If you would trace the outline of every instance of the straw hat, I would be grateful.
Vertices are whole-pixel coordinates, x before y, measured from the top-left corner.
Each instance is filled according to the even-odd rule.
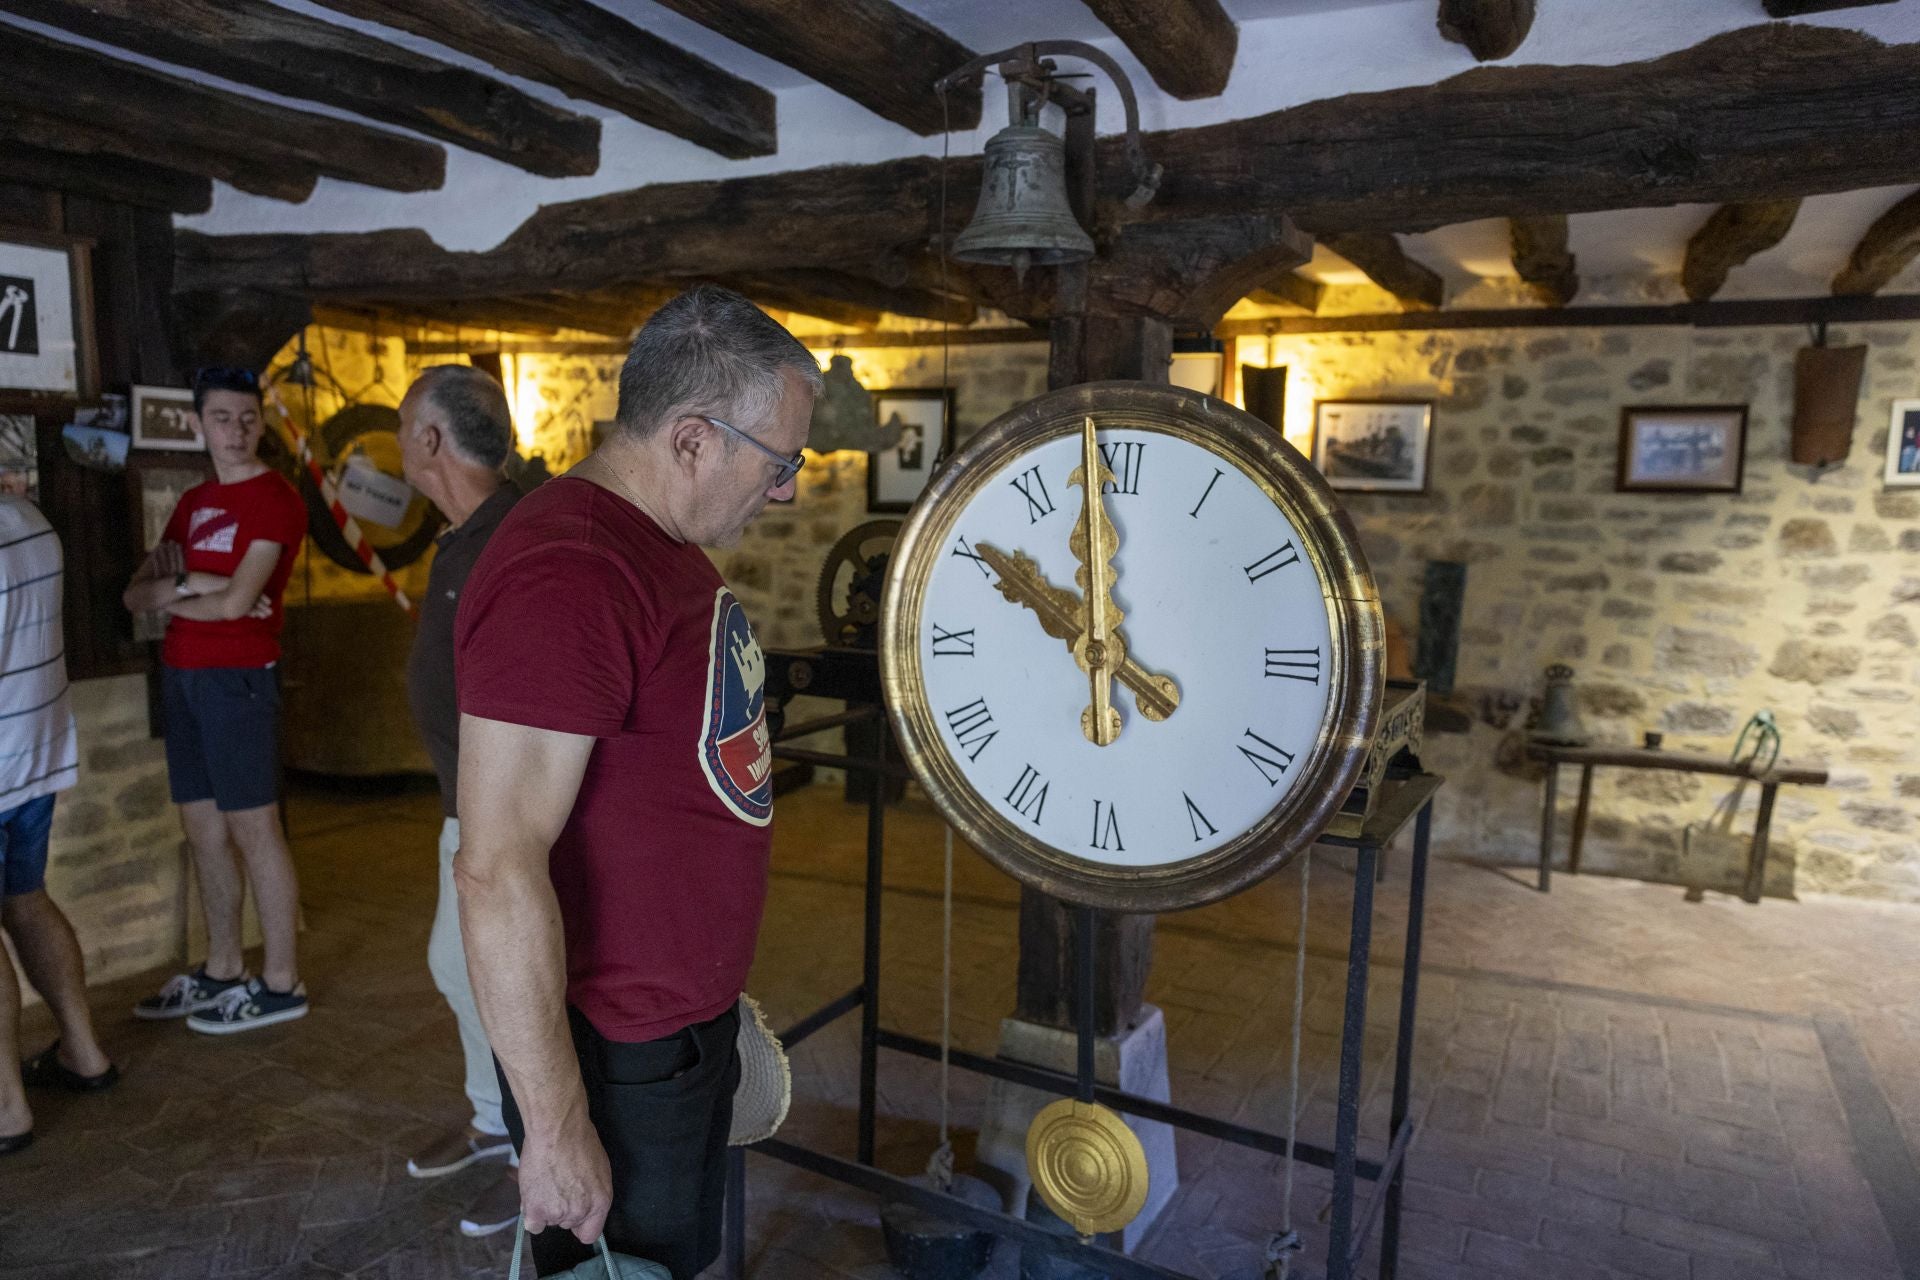
[[[729,1145],[748,1145],[773,1136],[786,1116],[791,1098],[791,1078],[788,1062],[780,1042],[768,1026],[758,1002],[743,993],[739,1002],[739,1028],[736,1041],[741,1073],[733,1101]]]

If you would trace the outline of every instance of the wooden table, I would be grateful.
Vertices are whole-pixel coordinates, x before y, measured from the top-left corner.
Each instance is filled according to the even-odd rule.
[[[1825,762],[1797,763],[1782,760],[1763,770],[1755,770],[1750,762],[1734,764],[1725,757],[1692,752],[1630,747],[1583,747],[1533,743],[1528,756],[1546,763],[1539,855],[1539,890],[1549,891],[1558,766],[1575,763],[1582,768],[1567,870],[1577,875],[1589,813],[1593,772],[1597,766],[1679,771],[1751,779],[1761,783],[1762,789],[1742,896],[1748,903],[1760,902],[1772,812],[1778,787],[1783,784],[1824,785],[1829,778]]]

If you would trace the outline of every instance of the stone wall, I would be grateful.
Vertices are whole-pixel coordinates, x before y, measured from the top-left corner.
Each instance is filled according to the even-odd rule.
[[[178,960],[184,948],[185,844],[169,795],[162,742],[149,736],[146,677],[132,675],[75,682],[72,688],[80,745],[78,783],[57,798],[49,861],[47,890],[71,919],[82,944],[89,982],[103,982]]]
[[[1914,838],[1920,755],[1912,728],[1920,602],[1920,493],[1884,489],[1880,477],[1891,399],[1920,394],[1920,326],[1867,325],[1833,329],[1831,342],[1871,346],[1851,456],[1825,473],[1787,461],[1794,353],[1807,339],[1797,328],[1701,330],[1658,328],[1326,334],[1241,342],[1240,361],[1289,366],[1287,437],[1308,449],[1314,397],[1400,397],[1436,399],[1431,492],[1416,496],[1348,495],[1390,617],[1415,635],[1425,562],[1456,559],[1468,565],[1455,704],[1473,717],[1468,732],[1430,735],[1426,762],[1448,776],[1435,827],[1441,847],[1519,861],[1536,856],[1540,774],[1521,758],[1526,717],[1545,665],[1562,660],[1576,668],[1581,712],[1594,741],[1636,744],[1645,729],[1664,731],[1668,746],[1726,753],[1751,712],[1773,710],[1790,757],[1826,759],[1833,772],[1828,788],[1783,788],[1774,817],[1770,892],[1804,889],[1920,901],[1920,853]],[[1756,789],[1698,775],[1600,770],[1585,863],[1597,870],[1720,887],[1734,883],[1757,802]],[[1749,403],[1745,489],[1738,495],[1616,494],[1615,471],[1621,406],[1665,403]]]

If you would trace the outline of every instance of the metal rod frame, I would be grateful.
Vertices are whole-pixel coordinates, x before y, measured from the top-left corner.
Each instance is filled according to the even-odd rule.
[[[1386,837],[1326,837],[1320,843],[1355,849],[1356,863],[1333,1149],[1296,1142],[1296,1158],[1334,1173],[1326,1280],[1354,1280],[1375,1223],[1382,1225],[1379,1280],[1393,1280],[1397,1272],[1406,1153],[1414,1134],[1409,1101],[1432,806],[1430,795],[1416,812],[1387,1156],[1378,1162],[1358,1157],[1360,1095],[1373,924],[1374,889]],[[745,1280],[746,1149],[803,1169],[967,1225],[1048,1253],[1105,1268],[1105,1274],[1137,1280],[1198,1280],[1104,1246],[1113,1234],[1090,1242],[1055,1234],[1007,1214],[983,1208],[874,1168],[878,1050],[883,1048],[938,1061],[939,1045],[879,1026],[879,987],[885,788],[876,784],[869,797],[861,984],[793,1023],[779,1039],[789,1049],[856,1008],[862,1010],[857,1161],[848,1161],[777,1139],[729,1149],[723,1238],[727,1280]],[[1074,1075],[948,1048],[951,1066],[1085,1101],[1276,1155],[1286,1151],[1286,1136],[1241,1125],[1100,1085],[1095,1079],[1093,909],[1074,908],[1077,1059]],[[888,741],[882,734],[871,758],[836,757],[834,764],[890,777],[902,767],[887,761]],[[1372,1181],[1376,1188],[1356,1219],[1356,1181]],[[817,754],[776,747],[776,753],[797,757]]]

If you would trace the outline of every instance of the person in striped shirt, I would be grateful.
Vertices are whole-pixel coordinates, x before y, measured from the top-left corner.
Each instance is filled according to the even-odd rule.
[[[25,1086],[53,1086],[89,1093],[112,1086],[119,1074],[98,1043],[87,1004],[82,954],[73,929],[44,886],[55,795],[78,780],[77,737],[65,666],[62,624],[63,560],[60,541],[42,513],[24,498],[0,494],[0,923],[16,949],[26,978],[47,1002],[59,1025],[60,1038],[22,1063],[19,1050],[20,988],[6,950],[0,947],[0,1157],[26,1148],[35,1136]]]

